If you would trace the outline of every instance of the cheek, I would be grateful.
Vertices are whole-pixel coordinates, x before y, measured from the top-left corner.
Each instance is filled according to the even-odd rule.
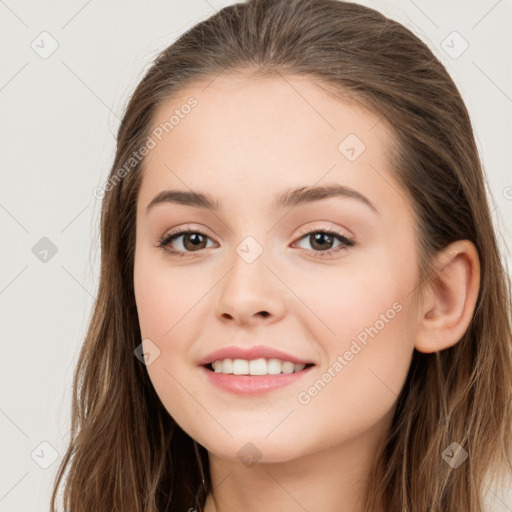
[[[134,272],[134,282],[135,296],[142,336],[146,338],[154,338],[162,340],[168,339],[179,326],[179,322],[183,321],[188,313],[205,293],[205,284],[198,278],[197,273],[192,273],[184,267],[171,267],[164,256],[160,257],[142,255],[135,261]]]
[[[303,312],[301,319],[308,322],[308,328],[314,331],[318,340],[322,340],[322,345],[329,352],[345,348],[348,341],[357,338],[363,342],[375,334],[375,325],[379,337],[385,337],[382,333],[398,332],[408,325],[408,321],[403,321],[409,308],[408,304],[415,277],[413,268],[404,268],[392,263],[386,264],[385,259],[386,255],[375,255],[370,262],[369,258],[364,262],[353,259],[338,268],[331,267],[315,272],[299,272],[295,275],[288,273],[286,279],[288,283],[293,283],[293,292],[301,300],[296,302],[296,309],[293,313]]]
[[[364,294],[353,296],[351,301],[341,300],[336,312],[328,321],[336,333],[335,337],[324,332],[323,337],[327,360],[315,375],[303,383],[296,397],[296,419],[305,431],[310,431],[309,442],[316,443],[315,436],[321,430],[322,443],[328,447],[329,440],[353,437],[379,423],[386,417],[389,421],[408,373],[413,350],[413,343],[410,326],[411,315],[404,297],[392,293],[373,299]],[[322,418],[322,426],[313,418]]]
[[[402,249],[398,255],[392,244],[382,243],[363,251],[355,257],[346,260],[346,264],[318,281],[310,279],[311,299],[320,315],[333,332],[331,336],[332,347],[336,350],[348,349],[352,341],[356,340],[364,347],[374,346],[376,354],[383,355],[381,351],[392,351],[401,347],[409,340],[414,322],[412,307],[413,290],[417,279],[417,269],[415,265],[414,248],[408,239],[401,242]]]
[[[327,358],[318,374],[303,386],[298,402],[310,411],[315,410],[325,418],[327,422],[339,427],[343,424],[345,429],[364,429],[381,418],[393,407],[406,379],[413,351],[415,316],[412,291],[415,280],[415,269],[410,262],[406,267],[403,261],[386,260],[384,255],[370,264],[333,274],[330,279],[310,281],[308,298],[311,309],[319,312],[322,322],[314,321],[310,325],[323,345]],[[327,287],[322,295],[320,286]]]
[[[192,377],[197,370],[190,353],[191,340],[200,335],[200,324],[197,316],[204,315],[205,302],[201,300],[212,286],[206,279],[199,279],[197,270],[190,270],[182,266],[171,267],[165,258],[142,252],[136,255],[134,270],[134,287],[137,310],[144,351],[159,353],[146,368],[156,393],[169,413],[185,431],[195,434],[196,422],[205,412],[194,397],[198,394]]]

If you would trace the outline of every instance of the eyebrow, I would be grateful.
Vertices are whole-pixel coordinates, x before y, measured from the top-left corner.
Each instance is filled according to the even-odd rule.
[[[346,186],[338,184],[332,184],[315,187],[302,187],[288,190],[275,197],[273,204],[273,209],[288,207],[292,207],[334,197],[352,198],[358,200],[367,206],[375,213],[379,215],[378,210],[368,198],[356,190]],[[156,205],[164,203],[171,203],[212,210],[214,212],[220,211],[221,205],[218,200],[209,194],[192,191],[170,190],[164,190],[155,196],[146,208],[146,214]]]

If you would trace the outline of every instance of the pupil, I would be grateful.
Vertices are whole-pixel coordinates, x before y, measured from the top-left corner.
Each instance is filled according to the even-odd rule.
[[[321,249],[326,249],[330,242],[332,242],[332,236],[326,233],[318,233],[314,235],[314,243],[318,244]]]
[[[188,249],[192,249],[197,248],[205,241],[202,240],[203,236],[197,233],[192,233],[184,237],[184,244]]]

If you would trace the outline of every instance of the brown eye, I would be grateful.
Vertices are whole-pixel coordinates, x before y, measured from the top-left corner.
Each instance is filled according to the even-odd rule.
[[[311,247],[310,251],[313,251],[315,257],[320,257],[320,258],[334,254],[347,249],[347,247],[356,245],[354,241],[349,239],[342,234],[331,230],[317,230],[308,232],[302,236],[299,240],[307,240]],[[334,245],[337,239],[339,241],[338,245]]]
[[[335,237],[329,234],[321,232],[308,235],[309,237],[309,241],[313,249],[317,249],[322,251],[327,250],[331,248],[335,241]]]
[[[168,253],[178,255],[184,255],[188,252],[195,252],[207,248],[206,244],[209,237],[203,232],[196,230],[195,231],[189,230],[184,230],[167,235],[159,242],[158,246]],[[176,245],[173,244],[177,241]]]
[[[207,237],[203,236],[202,234],[193,232],[194,233],[188,233],[183,235],[183,246],[186,248],[184,249],[193,251],[197,249],[201,249],[206,247],[206,243]]]

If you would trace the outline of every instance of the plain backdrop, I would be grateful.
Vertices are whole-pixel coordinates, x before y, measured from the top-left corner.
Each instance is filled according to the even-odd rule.
[[[2,441],[1,447],[0,512],[48,511],[51,486],[65,448],[70,424],[70,395],[73,371],[96,293],[100,255],[98,221],[101,203],[91,192],[106,180],[114,157],[115,137],[123,107],[154,56],[191,26],[233,1],[197,0],[155,0],[151,2],[110,0],[26,1],[0,0],[1,104],[1,192],[0,196],[1,248],[0,300],[2,328],[0,422]],[[361,1],[406,25],[432,48],[455,80],[470,111],[489,186],[492,212],[508,269],[512,268],[509,250],[512,227],[512,196],[511,147],[512,137],[511,0],[445,1],[408,0],[376,1]],[[512,511],[512,493],[492,489],[492,511]]]

